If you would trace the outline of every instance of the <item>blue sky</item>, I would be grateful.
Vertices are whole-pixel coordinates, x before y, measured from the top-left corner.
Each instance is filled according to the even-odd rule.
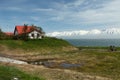
[[[120,0],[0,0],[0,29],[1,27],[3,31],[13,31],[15,26],[16,25],[20,25],[27,24],[31,25],[32,24],[42,27],[46,33],[49,33],[57,31],[71,31],[82,30],[97,29],[101,29],[117,27],[119,28],[120,26]]]

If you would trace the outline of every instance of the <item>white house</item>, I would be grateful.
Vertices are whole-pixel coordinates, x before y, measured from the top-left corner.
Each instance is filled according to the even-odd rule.
[[[36,27],[32,26],[16,26],[14,31],[14,35],[17,36],[25,34],[27,34],[28,38],[33,39],[42,39],[44,37],[44,33],[40,30],[39,31]]]
[[[33,31],[29,33],[28,34],[29,38],[32,39],[42,39],[42,37],[43,35],[36,30]]]

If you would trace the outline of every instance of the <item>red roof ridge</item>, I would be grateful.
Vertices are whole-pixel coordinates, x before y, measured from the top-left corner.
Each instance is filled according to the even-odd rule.
[[[24,30],[25,26],[23,25],[18,25],[14,28],[17,30],[18,34],[22,34],[25,33]],[[27,26],[26,34],[27,33],[28,33],[32,31],[33,30],[33,26]]]

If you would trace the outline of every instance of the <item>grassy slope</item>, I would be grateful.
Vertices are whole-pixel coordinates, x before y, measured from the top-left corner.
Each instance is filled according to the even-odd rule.
[[[41,79],[32,75],[28,74],[27,74],[24,72],[18,70],[17,68],[13,67],[0,65],[0,80],[17,80],[13,78],[18,78],[18,80],[46,80],[44,79],[41,78]]]
[[[16,40],[2,40],[0,41],[0,45],[2,45],[7,46],[10,50],[21,49],[25,51],[26,52],[32,52],[47,53],[52,53],[56,52],[65,51],[64,47],[65,48],[68,49],[72,49],[71,45],[66,41],[62,40],[63,39],[49,38],[43,38],[45,39],[37,40],[30,40],[26,41]]]
[[[69,43],[61,39],[51,38],[43,38],[45,39],[37,40],[30,40],[26,41],[18,40],[2,40],[1,39],[0,44],[4,44],[12,48],[18,48],[27,49],[32,48],[33,49],[38,48],[36,49],[43,47],[58,47],[71,45]]]

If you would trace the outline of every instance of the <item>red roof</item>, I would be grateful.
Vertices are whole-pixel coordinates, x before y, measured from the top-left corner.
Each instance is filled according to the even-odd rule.
[[[8,36],[13,36],[13,32],[3,32]]]
[[[34,29],[33,26],[27,26],[27,30],[24,32],[25,27],[26,26],[17,26],[16,25],[15,30],[17,30],[18,34],[22,34],[25,33],[25,32],[28,33],[32,31]]]

